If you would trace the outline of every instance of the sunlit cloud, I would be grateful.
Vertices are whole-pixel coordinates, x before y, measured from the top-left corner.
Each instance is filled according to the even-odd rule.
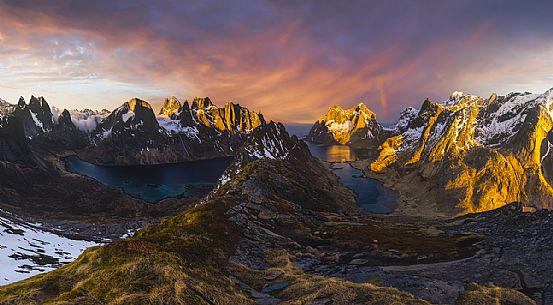
[[[515,1],[411,2],[340,2],[234,1],[230,3],[207,1],[182,3],[177,1],[5,1],[0,2],[0,98],[15,102],[20,95],[44,95],[52,104],[68,108],[113,108],[133,96],[149,99],[158,108],[164,97],[175,95],[182,99],[209,95],[217,104],[233,101],[263,112],[268,118],[298,122],[313,122],[334,103],[349,107],[363,100],[383,121],[393,121],[405,106],[419,106],[424,98],[445,99],[454,89],[486,96],[493,92],[504,94],[510,91],[544,91],[552,86],[553,46],[553,23],[548,13],[553,7],[548,3],[521,8]]]

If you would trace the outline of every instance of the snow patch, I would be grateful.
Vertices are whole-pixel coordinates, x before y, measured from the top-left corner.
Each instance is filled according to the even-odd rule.
[[[43,123],[38,119],[36,115],[33,111],[29,111],[33,120],[34,121],[36,126],[42,130],[44,131]]]
[[[4,285],[25,279],[40,273],[47,272],[55,269],[76,259],[85,249],[100,244],[90,241],[74,240],[49,232],[40,229],[40,224],[29,224],[0,216],[0,285]]]
[[[133,111],[129,110],[129,111],[123,114],[122,113],[122,118],[124,122],[126,122],[130,119],[135,117],[135,113]]]
[[[195,138],[201,142],[199,136],[199,131],[196,126],[192,127],[188,126],[182,126],[180,120],[173,120],[166,115],[158,115],[156,118],[160,126],[166,133],[171,134],[183,134],[187,137],[191,139]]]

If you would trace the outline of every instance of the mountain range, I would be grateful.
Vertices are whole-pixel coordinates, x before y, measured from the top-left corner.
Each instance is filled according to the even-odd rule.
[[[456,92],[443,104],[425,100],[419,110],[407,108],[394,126],[387,128],[379,124],[374,113],[361,103],[349,111],[335,106],[313,126],[307,139],[325,144],[345,145],[374,152],[368,157],[351,163],[370,177],[378,178],[391,188],[400,191],[402,203],[391,217],[368,213],[357,204],[357,194],[343,185],[327,164],[313,157],[304,141],[288,134],[282,123],[265,122],[262,115],[230,103],[219,109],[207,98],[181,103],[175,98],[167,99],[157,116],[148,102],[134,98],[112,111],[60,111],[41,98],[31,98],[30,104],[6,105],[0,124],[0,210],[43,221],[41,230],[61,229],[65,234],[96,241],[99,236],[113,238],[113,242],[86,250],[77,260],[55,270],[0,287],[0,304],[351,304],[535,304],[536,300],[547,304],[553,294],[550,283],[553,270],[551,211],[546,209],[527,214],[528,207],[548,207],[549,132],[553,127],[549,110],[553,95],[551,90],[543,94],[513,94],[483,98]],[[113,165],[156,164],[231,155],[234,159],[209,195],[190,198],[171,198],[151,205],[88,178],[68,172],[60,159],[71,153],[98,164]],[[8,230],[26,227],[0,215],[0,224]],[[132,237],[121,239],[122,233],[138,230]]]
[[[248,110],[238,104],[228,103],[221,108],[214,105],[209,98],[195,98],[190,105],[187,100],[182,104],[174,97],[166,100],[161,112],[156,116],[150,104],[137,98],[132,99],[112,111],[103,110],[99,112],[90,110],[76,111],[60,110],[56,108],[51,108],[43,97],[36,98],[32,96],[28,105],[21,97],[16,106],[2,101],[0,113],[18,118],[23,125],[25,135],[31,142],[56,151],[72,150],[85,160],[98,164],[107,165],[158,164],[211,158],[233,155],[233,151],[237,149],[245,139],[245,135],[265,123],[263,115]]]
[[[367,147],[374,147],[374,158],[358,161],[357,165],[365,170],[366,174],[386,182],[389,186],[402,192],[407,202],[398,210],[407,214],[430,214],[453,215],[491,210],[515,201],[524,202],[528,207],[547,208],[552,207],[551,149],[552,129],[553,89],[542,94],[514,93],[503,96],[491,95],[488,99],[455,91],[447,101],[441,103],[425,100],[419,110],[409,108],[403,111],[397,123],[391,128],[383,128],[372,115],[364,115],[365,121],[360,125],[355,113],[369,113],[359,105],[349,110],[331,108],[326,116],[315,124],[307,138],[322,143],[328,143],[327,139],[357,147],[352,139],[359,134],[359,126],[370,126],[361,134],[385,135],[371,138]],[[336,124],[348,127],[344,129],[335,128]]]

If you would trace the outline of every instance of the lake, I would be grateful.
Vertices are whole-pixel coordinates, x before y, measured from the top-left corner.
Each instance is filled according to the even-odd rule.
[[[75,156],[64,158],[66,166],[69,171],[90,177],[108,186],[118,188],[131,195],[153,203],[166,198],[179,196],[188,197],[204,194],[209,191],[218,180],[227,167],[232,163],[233,157],[170,164],[154,165],[122,166],[100,166],[82,160]]]

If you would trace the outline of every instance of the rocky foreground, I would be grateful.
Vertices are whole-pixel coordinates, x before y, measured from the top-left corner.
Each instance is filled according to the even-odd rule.
[[[104,246],[89,249],[74,262],[54,271],[0,288],[0,303],[7,304],[321,304],[534,304],[534,300],[549,302],[553,257],[549,248],[553,243],[549,222],[552,214],[547,211],[525,214],[517,204],[487,213],[473,214],[446,221],[370,216],[357,207],[354,194],[338,182],[336,177],[319,161],[311,157],[304,143],[287,135],[281,125],[270,123],[266,127],[256,130],[238,153],[236,164],[230,167],[219,187],[203,203],[161,223],[144,228],[133,237]]]

